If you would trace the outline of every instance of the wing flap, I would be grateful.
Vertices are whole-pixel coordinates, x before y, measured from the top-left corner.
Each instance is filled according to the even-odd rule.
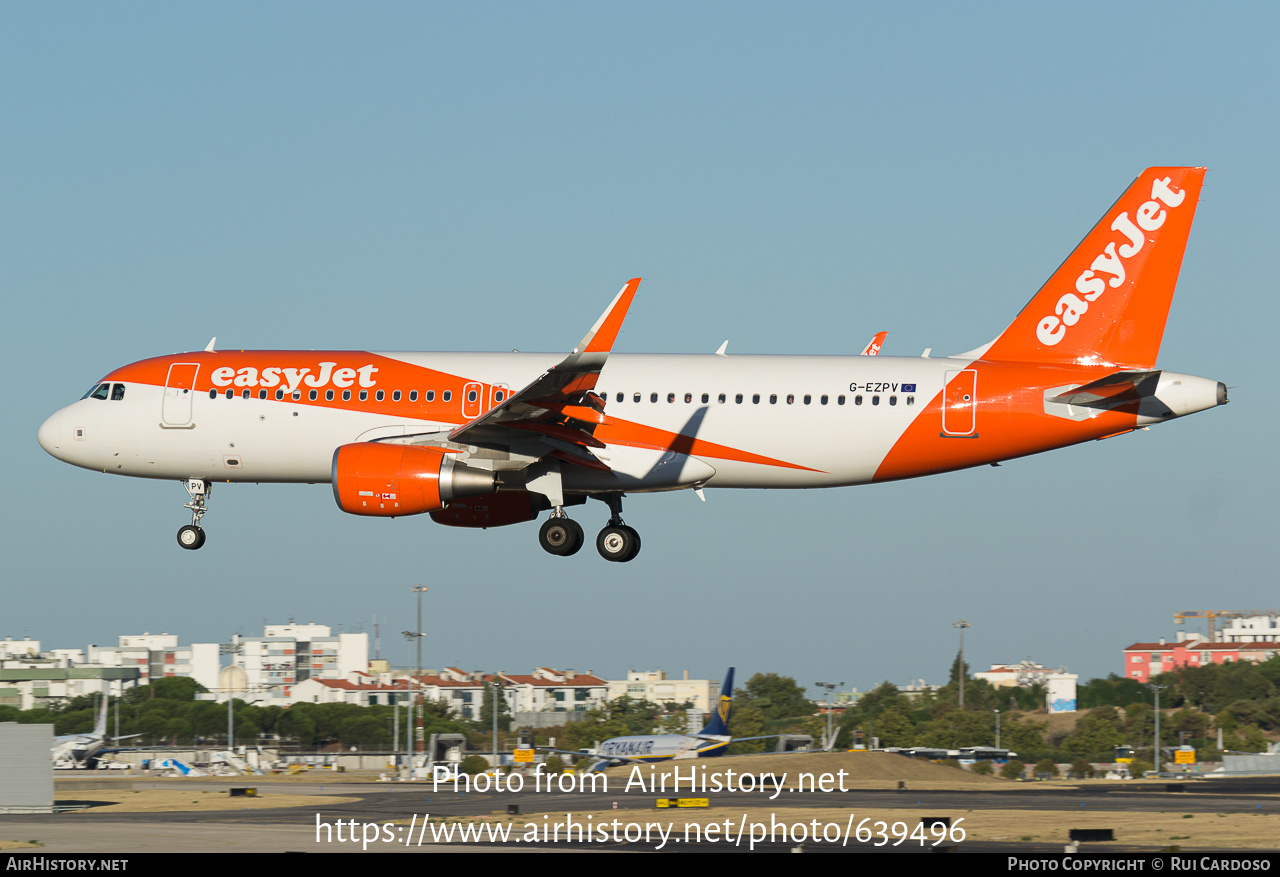
[[[602,448],[606,445],[593,435],[596,427],[610,422],[604,412],[605,400],[593,392],[638,287],[641,278],[634,278],[626,284],[575,348],[566,358],[498,405],[448,433],[450,441],[461,443],[507,444],[521,437],[527,440],[531,433],[540,437],[547,448],[547,453],[574,464],[607,471],[609,467],[592,454],[589,448]]]

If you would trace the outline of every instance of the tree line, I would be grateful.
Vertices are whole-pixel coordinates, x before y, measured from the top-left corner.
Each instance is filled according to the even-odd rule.
[[[1149,686],[1113,674],[1078,686],[1078,715],[1073,728],[1049,732],[1043,685],[1002,689],[972,678],[964,666],[964,708],[959,707],[960,667],[957,660],[945,687],[909,693],[888,682],[882,683],[844,711],[837,722],[836,748],[847,748],[876,739],[881,747],[953,748],[995,744],[998,719],[1001,748],[1017,751],[1022,760],[1112,761],[1116,745],[1132,745],[1150,761],[1154,732],[1153,692]],[[1280,657],[1263,663],[1239,662],[1179,668],[1152,680],[1161,687],[1162,745],[1194,745],[1201,760],[1217,759],[1219,731],[1223,750],[1258,752],[1280,734]],[[336,743],[366,749],[393,749],[403,740],[405,711],[397,706],[299,703],[289,707],[252,705],[238,700],[234,703],[236,743],[281,742],[309,751]],[[119,700],[119,735],[139,734],[136,745],[226,745],[227,704],[194,699],[204,688],[187,677],[169,677],[130,689]],[[736,738],[794,733],[822,739],[826,721],[793,678],[770,673],[756,674],[735,691],[729,731]],[[579,721],[535,731],[535,744],[568,749],[588,748],[613,736],[687,732],[687,704],[662,704],[624,697],[586,711]],[[52,723],[57,735],[90,732],[96,721],[95,698],[79,696],[52,707],[24,711],[0,705],[0,722]],[[476,749],[489,748],[494,699],[487,694],[476,721],[463,720],[442,703],[428,701],[423,707],[425,733],[464,733]],[[732,753],[771,750],[774,740],[760,739],[733,744]],[[500,744],[512,725],[503,700],[499,701]],[[107,732],[116,734],[114,703]],[[399,709],[399,740],[392,738]]]

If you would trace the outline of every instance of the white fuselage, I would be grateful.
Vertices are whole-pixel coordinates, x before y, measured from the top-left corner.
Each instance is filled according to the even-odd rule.
[[[596,387],[611,419],[734,451],[719,453],[676,453],[679,472],[661,472],[660,460],[673,454],[641,436],[623,435],[600,452],[625,489],[637,491],[697,486],[747,488],[839,486],[869,482],[903,430],[939,395],[948,374],[966,368],[968,360],[887,357],[656,355],[611,355]],[[88,469],[129,476],[170,479],[198,477],[229,482],[329,482],[334,449],[347,443],[451,429],[474,415],[462,393],[454,397],[455,416],[445,421],[437,408],[428,417],[409,410],[391,412],[334,407],[306,398],[258,399],[256,386],[220,388],[190,392],[189,418],[177,424],[164,423],[165,386],[126,381],[122,400],[85,398],[53,414],[40,429],[40,443],[56,457]],[[434,372],[462,375],[487,387],[521,388],[558,362],[552,354],[393,353],[379,355]],[[610,489],[595,473],[582,472],[583,492]],[[463,449],[457,459],[483,465],[482,449]],[[409,393],[410,386],[395,386],[374,375],[379,391]]]

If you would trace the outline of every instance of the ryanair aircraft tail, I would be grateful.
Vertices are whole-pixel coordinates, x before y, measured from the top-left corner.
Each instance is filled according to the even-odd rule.
[[[1155,167],[1143,172],[1103,217],[1004,332],[986,348],[976,351],[983,359],[1150,369],[1154,366],[1204,178],[1205,167]]]
[[[730,667],[723,682],[720,694],[711,719],[704,729],[700,732],[700,736],[730,736],[729,723],[733,688],[734,668]]]

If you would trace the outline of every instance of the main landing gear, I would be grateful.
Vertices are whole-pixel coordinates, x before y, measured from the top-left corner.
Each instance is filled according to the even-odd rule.
[[[205,533],[199,524],[207,509],[207,503],[211,492],[212,484],[202,479],[188,479],[182,483],[189,494],[190,500],[184,507],[192,511],[192,523],[180,528],[177,533],[178,544],[184,549],[193,550],[199,549],[205,544],[206,538]]]
[[[641,547],[641,538],[635,529],[624,524],[621,517],[621,494],[610,494],[600,498],[610,507],[610,517],[606,525],[597,536],[596,545],[598,552],[604,559],[615,562],[628,562],[637,556]],[[544,550],[556,556],[569,556],[579,551],[584,542],[583,530],[580,525],[568,518],[561,507],[557,507],[540,529],[539,540]]]

